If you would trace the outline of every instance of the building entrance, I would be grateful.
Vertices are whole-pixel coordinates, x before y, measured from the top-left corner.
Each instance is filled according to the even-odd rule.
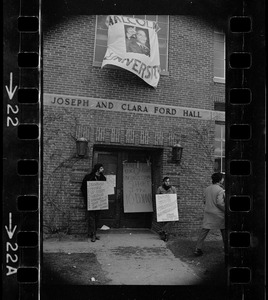
[[[153,212],[153,201],[155,193],[155,187],[160,181],[160,164],[161,150],[135,149],[108,149],[105,147],[94,147],[93,164],[102,163],[104,167],[104,174],[114,186],[114,194],[108,195],[109,209],[101,211],[100,220],[100,226],[105,225],[111,228],[151,228]],[[132,170],[139,169],[138,176],[142,177],[147,180],[136,180],[135,175],[131,177],[126,178],[126,166]],[[138,203],[138,208],[133,209],[126,203],[130,200],[131,203]]]

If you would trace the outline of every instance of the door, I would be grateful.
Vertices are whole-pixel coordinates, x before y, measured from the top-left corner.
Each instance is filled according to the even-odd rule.
[[[114,190],[113,194],[108,195],[108,210],[102,210],[100,214],[100,222],[99,226],[105,225],[111,228],[119,228],[119,222],[118,199],[118,195],[121,194],[117,191],[118,171],[118,152],[114,152],[94,151],[94,164],[98,163],[102,163],[104,167],[104,174],[110,181],[115,183]]]
[[[104,167],[104,175],[108,178],[114,180],[115,184],[114,190],[114,194],[108,196],[109,208],[110,209],[101,211],[100,220],[100,227],[105,224],[111,228],[151,228],[151,225],[153,212],[125,212],[124,203],[124,188],[123,167],[124,163],[138,163],[151,165],[151,174],[155,168],[153,164],[157,159],[159,161],[160,154],[143,149],[141,150],[128,150],[116,149],[108,151],[104,151],[101,149],[96,149],[94,152],[94,159],[93,163],[102,163]],[[154,184],[148,181],[145,183],[152,188]],[[152,174],[151,178],[152,182],[155,177]],[[153,199],[154,195],[153,190],[151,194]]]
[[[125,151],[121,153],[122,157],[122,162],[120,176],[121,193],[120,221],[120,227],[125,228],[150,228],[152,219],[152,212],[126,212],[127,208],[124,204],[124,188],[127,189],[127,187],[123,185],[127,182],[123,179],[124,171],[124,167],[123,163],[130,164],[146,164],[150,158],[150,153],[144,150],[137,150],[133,151]],[[149,184],[152,192],[152,182],[149,183],[147,182],[148,186]],[[137,187],[134,186],[132,190],[136,191]],[[135,182],[132,183],[135,185]]]

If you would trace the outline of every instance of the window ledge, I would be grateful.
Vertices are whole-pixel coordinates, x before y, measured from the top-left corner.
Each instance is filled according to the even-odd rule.
[[[169,71],[161,71],[160,75],[167,76],[169,75]]]
[[[225,78],[215,77],[213,79],[214,82],[219,83],[224,83],[225,85]]]

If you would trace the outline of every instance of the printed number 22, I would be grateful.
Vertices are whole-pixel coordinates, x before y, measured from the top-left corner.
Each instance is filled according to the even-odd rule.
[[[14,119],[13,121],[11,117],[7,116],[7,126],[8,128],[11,122],[11,125],[16,126],[17,126],[19,122],[17,117],[15,117],[15,122]],[[19,109],[17,105],[15,105],[15,110],[9,103],[7,106],[7,114],[11,113],[10,112],[10,109],[13,114],[17,114],[19,110]]]

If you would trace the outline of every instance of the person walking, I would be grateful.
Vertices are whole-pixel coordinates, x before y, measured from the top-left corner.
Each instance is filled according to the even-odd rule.
[[[163,179],[163,183],[162,185],[158,187],[156,194],[177,194],[177,191],[175,187],[170,184],[170,178],[168,177],[164,177]],[[169,226],[170,222],[165,222],[162,227],[162,231],[159,232],[160,237],[165,241],[168,241],[168,236]]]
[[[196,246],[194,253],[197,256],[203,255],[202,247],[203,248],[204,241],[208,234],[211,229],[220,229],[222,236],[224,246],[224,250],[226,250],[226,242],[225,219],[225,191],[223,187],[224,178],[222,173],[215,173],[211,175],[212,180],[212,184],[208,186],[205,190],[204,201],[205,206],[204,211],[203,223],[202,227]]]
[[[86,208],[87,206],[88,201],[87,194],[87,182],[90,181],[106,181],[106,178],[103,173],[104,171],[103,165],[101,163],[97,163],[93,168],[90,174],[87,174],[84,178],[82,182],[81,189],[85,202]],[[91,237],[91,241],[94,242],[100,238],[96,235],[96,234],[98,222],[99,222],[100,210],[87,210],[88,231],[88,236]]]

